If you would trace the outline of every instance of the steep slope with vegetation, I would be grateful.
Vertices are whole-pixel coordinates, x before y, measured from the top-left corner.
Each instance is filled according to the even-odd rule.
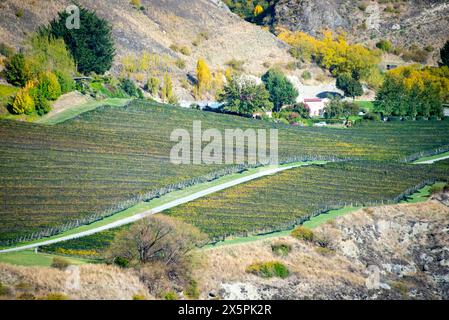
[[[342,31],[346,33],[351,41],[373,44],[382,39],[389,39],[397,49],[414,52],[404,52],[408,55],[422,51],[420,55],[428,54],[437,60],[438,52],[433,50],[442,46],[449,36],[449,23],[446,17],[449,13],[449,5],[448,1],[430,0],[382,1],[360,0],[356,1],[346,0],[250,0],[227,0],[225,1],[233,11],[250,21],[265,25],[269,25],[273,31],[277,28],[285,28],[292,31],[302,31],[314,36],[324,29],[328,29],[336,32]],[[254,10],[258,6],[263,7],[263,12]]]
[[[268,32],[243,21],[232,13],[220,1],[199,0],[195,1],[183,0],[147,0],[131,1],[127,0],[95,1],[80,0],[79,4],[89,9],[95,10],[100,17],[113,24],[113,37],[116,44],[118,56],[115,62],[116,72],[122,71],[118,67],[121,58],[136,55],[140,56],[144,52],[160,55],[160,59],[184,60],[186,65],[185,69],[173,64],[168,67],[174,72],[182,74],[188,71],[193,71],[199,58],[204,57],[214,69],[223,68],[226,63],[234,59],[244,62],[247,68],[257,74],[265,70],[263,64],[269,56],[271,61],[285,62],[289,59],[285,45]],[[72,1],[58,0],[46,1],[45,6],[41,5],[40,1],[18,1],[8,0],[1,3],[2,18],[0,22],[0,41],[17,48],[27,35],[56,17]],[[239,42],[243,45],[234,45]]]

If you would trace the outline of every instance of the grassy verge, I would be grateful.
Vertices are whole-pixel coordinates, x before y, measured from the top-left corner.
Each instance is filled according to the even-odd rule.
[[[5,263],[14,265],[27,266],[31,266],[50,267],[52,263],[54,257],[60,257],[57,255],[41,253],[36,253],[30,250],[15,252],[14,253],[0,254],[0,263]],[[70,264],[75,265],[80,265],[92,262],[90,260],[74,258],[70,257],[64,257]]]
[[[419,164],[423,162],[432,161],[447,158],[445,157],[449,157],[449,152],[444,152],[446,153],[443,153],[428,157],[424,157],[417,160],[412,163],[416,164]]]
[[[40,119],[35,122],[43,124],[54,125],[66,121],[77,116],[81,114],[95,109],[101,106],[107,105],[117,107],[121,107],[127,104],[131,99],[117,98],[110,98],[102,100],[95,101],[80,105],[77,105],[65,110],[51,116],[45,117]]]

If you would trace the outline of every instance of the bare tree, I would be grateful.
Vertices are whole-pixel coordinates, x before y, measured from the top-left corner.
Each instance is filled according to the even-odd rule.
[[[198,245],[202,244],[206,241],[207,237],[196,228],[190,225],[173,218],[162,215],[155,215],[137,222],[128,229],[121,232],[116,237],[108,252],[108,257],[113,260],[119,257],[132,262],[146,263],[159,261],[167,265],[180,262],[184,257]]]

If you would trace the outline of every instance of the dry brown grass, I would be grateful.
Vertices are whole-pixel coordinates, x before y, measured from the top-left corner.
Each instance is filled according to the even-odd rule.
[[[79,286],[73,286],[70,281],[72,266],[66,272],[54,268],[32,267],[21,267],[3,264],[0,264],[0,282],[13,290],[9,298],[14,298],[24,294],[32,295],[37,298],[42,298],[48,296],[48,294],[63,294],[67,296],[71,299],[90,300],[94,299],[107,300],[132,300],[134,295],[142,295],[146,298],[151,298],[147,293],[145,286],[141,283],[137,274],[131,270],[124,270],[113,266],[101,265],[84,265],[79,268]]]

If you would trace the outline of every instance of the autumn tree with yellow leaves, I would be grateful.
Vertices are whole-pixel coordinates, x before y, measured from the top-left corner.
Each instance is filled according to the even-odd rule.
[[[211,89],[212,81],[213,80],[211,72],[204,58],[200,58],[198,61],[196,70],[197,80],[197,91],[200,96],[206,92]]]

